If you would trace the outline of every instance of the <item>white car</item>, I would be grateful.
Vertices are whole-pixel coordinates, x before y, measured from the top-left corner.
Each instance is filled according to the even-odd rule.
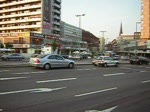
[[[105,67],[110,66],[114,66],[118,67],[119,65],[119,61],[118,60],[114,60],[112,57],[106,56],[100,56],[98,62],[97,60],[95,64],[98,66],[102,66]]]
[[[45,54],[47,55],[39,55],[35,57],[31,57],[29,63],[31,66],[43,68],[47,70],[51,68],[62,67],[74,68],[74,65],[76,63],[72,60],[63,58],[61,55],[49,54]]]

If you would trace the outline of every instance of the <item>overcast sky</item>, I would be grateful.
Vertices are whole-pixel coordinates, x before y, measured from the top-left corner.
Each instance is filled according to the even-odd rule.
[[[99,31],[107,31],[105,34],[105,38],[109,38],[110,41],[114,39],[119,36],[120,26],[120,25],[122,21],[123,30],[123,34],[128,35],[132,34],[131,35],[135,32],[136,28],[136,22],[142,21],[141,20],[141,0],[62,0],[62,12],[61,17],[62,21],[63,21],[72,25],[79,27],[79,18],[74,15],[86,14],[84,15],[86,16],[81,17],[81,28],[91,32],[92,33],[96,36],[98,37],[102,36],[102,33]],[[140,30],[140,26],[138,24],[138,30]]]

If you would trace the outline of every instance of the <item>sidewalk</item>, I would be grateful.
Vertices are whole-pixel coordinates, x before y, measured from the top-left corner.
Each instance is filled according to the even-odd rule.
[[[11,61],[4,61],[0,60],[0,68],[14,67],[31,67],[28,62],[29,62],[29,59],[26,59],[22,61],[9,60]],[[75,60],[75,64],[78,65],[91,65],[92,64],[92,60],[94,59],[85,59],[81,60]],[[120,64],[128,64],[129,62],[130,61],[123,60],[119,60]]]

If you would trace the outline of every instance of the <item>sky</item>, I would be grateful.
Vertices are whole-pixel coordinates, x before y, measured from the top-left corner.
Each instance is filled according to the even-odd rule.
[[[122,27],[124,36],[125,35],[133,35],[136,29],[136,22],[140,22],[141,20],[141,0],[62,0],[61,19],[63,21],[74,26],[79,27],[79,17],[74,16],[77,15],[85,14],[85,16],[82,16],[81,19],[81,28],[92,33],[93,34],[97,37],[102,37],[102,32],[100,31],[107,31],[104,33],[104,37],[109,39],[107,40],[110,41],[111,41],[119,36],[121,21],[122,23]],[[137,29],[140,30],[140,25],[141,24],[137,25]]]

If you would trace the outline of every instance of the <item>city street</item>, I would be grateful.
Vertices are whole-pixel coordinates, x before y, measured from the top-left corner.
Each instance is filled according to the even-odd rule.
[[[108,67],[106,68],[102,67],[98,67],[91,65],[76,65],[74,69],[63,68],[47,70],[39,69],[32,67],[9,68],[3,67],[5,68],[0,68],[0,112],[148,112],[150,109],[149,105],[150,103],[150,65],[140,65],[120,64],[120,67]]]

